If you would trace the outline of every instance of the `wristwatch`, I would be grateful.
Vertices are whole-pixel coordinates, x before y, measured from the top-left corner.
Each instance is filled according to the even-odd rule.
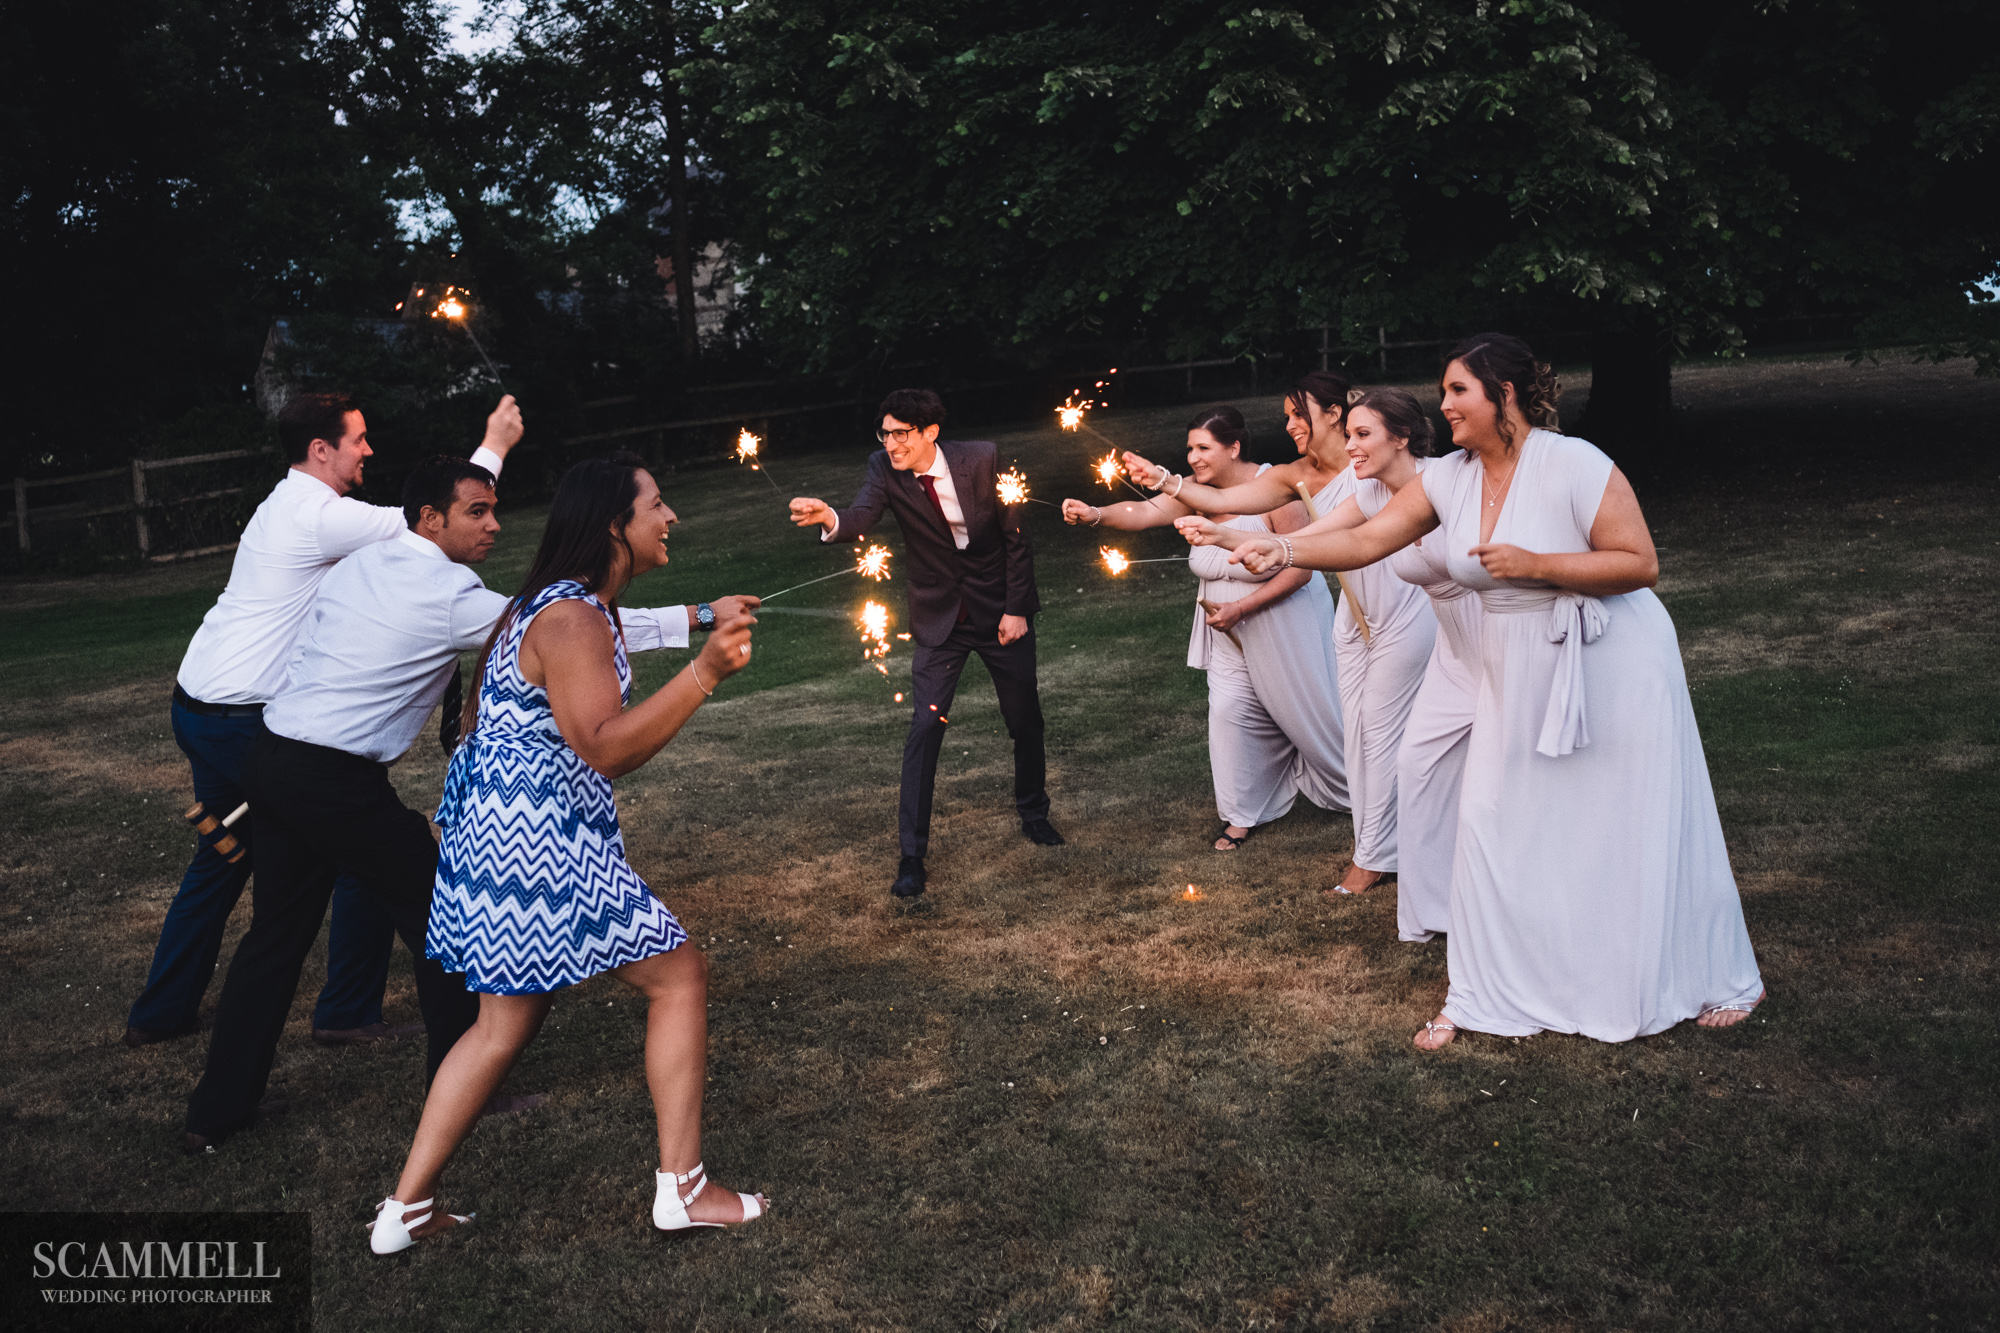
[[[713,629],[716,622],[715,614],[711,605],[704,602],[696,605],[693,627],[705,632]]]

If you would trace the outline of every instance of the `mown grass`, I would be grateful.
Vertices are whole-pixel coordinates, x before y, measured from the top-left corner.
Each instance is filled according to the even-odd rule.
[[[1683,1027],[1628,1045],[1466,1036],[1431,1058],[1407,1045],[1444,990],[1444,944],[1397,944],[1390,896],[1325,901],[1350,844],[1347,819],[1304,807],[1231,857],[1212,854],[1200,676],[1180,665],[1190,609],[1184,573],[1160,564],[1110,582],[1090,564],[1099,538],[1031,510],[1046,611],[1039,624],[1059,850],[1025,844],[1009,816],[1009,751],[982,669],[968,668],[941,776],[931,895],[911,909],[888,899],[907,645],[882,680],[839,619],[768,615],[754,661],[619,798],[634,860],[710,954],[714,977],[706,1157],[720,1183],[771,1192],[775,1215],[742,1232],[671,1242],[648,1228],[650,1112],[637,1059],[641,1006],[603,978],[564,996],[511,1086],[554,1094],[538,1112],[481,1124],[440,1200],[482,1214],[474,1228],[391,1261],[367,1256],[359,1224],[390,1185],[420,1105],[417,1046],[327,1053],[309,1044],[299,1003],[273,1075],[298,1109],[201,1160],[174,1152],[201,1041],[128,1052],[114,1043],[184,857],[185,767],[166,732],[165,699],[180,646],[226,570],[180,571],[156,598],[143,578],[28,583],[1,619],[0,667],[14,686],[0,722],[8,821],[4,890],[6,1196],[14,1208],[309,1209],[316,1219],[317,1325],[578,1328],[1981,1328],[1995,1325],[1995,948],[1996,492],[1988,463],[1934,446],[1992,411],[2000,392],[1944,373],[1811,364],[1684,376],[1689,449],[1625,462],[1653,518],[1747,913],[1773,997],[1751,1022],[1721,1033]],[[653,599],[780,588],[844,560],[787,527],[762,479],[727,469],[667,479],[683,523]],[[1083,481],[1084,448],[1049,431],[1000,436],[1049,500]],[[1887,402],[1911,463],[1893,476],[1859,467],[1880,438],[1829,449],[1838,422]],[[863,449],[772,460],[788,490],[847,496]],[[797,595],[796,607],[842,610],[895,591],[839,580]],[[413,805],[435,799],[440,756],[422,744],[396,771]],[[516,516],[487,575],[502,588],[525,561],[536,519]],[[1175,412],[1106,421],[1137,443],[1174,439]],[[414,1015],[402,958],[391,980],[392,1017]],[[1171,553],[1168,535],[1122,542],[1132,555]],[[642,688],[676,664],[645,663]]]

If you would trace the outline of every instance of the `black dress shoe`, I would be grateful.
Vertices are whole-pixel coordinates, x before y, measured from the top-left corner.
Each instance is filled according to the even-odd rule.
[[[128,1026],[122,1039],[124,1045],[136,1049],[149,1045],[173,1040],[199,1032],[202,1026],[198,1023],[178,1031],[158,1031]]]
[[[926,873],[922,857],[902,856],[899,863],[898,876],[891,887],[891,893],[898,898],[912,898],[923,893],[926,886]]]
[[[1057,846],[1064,845],[1066,841],[1045,816],[1044,818],[1023,821],[1022,826],[1023,835],[1036,844],[1046,846]]]
[[[200,1155],[214,1152],[217,1147],[230,1136],[226,1133],[207,1135],[189,1131],[183,1134],[182,1151],[189,1155]],[[280,1095],[271,1095],[263,1099],[254,1110],[251,1123],[256,1123],[287,1115],[292,1107],[289,1099]]]

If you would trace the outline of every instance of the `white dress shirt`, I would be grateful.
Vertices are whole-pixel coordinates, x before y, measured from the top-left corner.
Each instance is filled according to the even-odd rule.
[[[408,750],[443,697],[461,653],[482,647],[510,598],[487,588],[471,567],[452,562],[436,544],[404,528],[392,541],[373,543],[342,562],[321,582],[282,684],[264,711],[265,726],[276,734],[390,764]],[[690,637],[686,608],[678,606],[620,611],[629,651],[686,646]]]
[[[293,468],[262,502],[243,531],[226,588],[193,637],[178,672],[178,683],[188,696],[207,703],[244,705],[269,702],[278,690],[316,591],[335,563],[357,551],[408,531],[401,507],[372,505],[337,494],[329,484]],[[500,455],[482,447],[469,460],[499,477],[504,462]]]
[[[964,514],[955,490],[955,485],[941,447],[935,447],[931,465],[912,476],[931,476],[934,480],[936,493],[957,549],[964,550],[969,546],[969,534]],[[824,526],[821,541],[830,541],[836,526]]]

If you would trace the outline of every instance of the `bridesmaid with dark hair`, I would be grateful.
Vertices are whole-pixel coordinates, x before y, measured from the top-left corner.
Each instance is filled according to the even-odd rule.
[[[690,664],[642,703],[629,706],[631,677],[616,603],[633,578],[666,563],[672,512],[641,460],[628,456],[578,463],[562,478],[529,574],[487,641],[436,819],[443,831],[426,950],[479,994],[479,1019],[449,1052],[436,1075],[396,1191],[379,1206],[370,1248],[385,1255],[469,1217],[435,1213],[432,1204],[443,1171],[518,1057],[539,1031],[557,992],[607,970],[648,997],[644,1061],[659,1137],[653,1224],[667,1230],[748,1222],[764,1211],[763,1195],[707,1191],[699,1141],[706,1054],[706,960],[628,862],[610,781],[643,766],[669,742],[718,686],[748,662],[756,598],[735,599]]]
[[[1403,728],[1437,629],[1426,596],[1394,576],[1384,563],[1340,575],[1343,594],[1333,628],[1344,718],[1346,774],[1354,828],[1354,854],[1340,881],[1323,891],[1330,895],[1360,894],[1398,872],[1396,758]],[[1389,432],[1375,408],[1358,415],[1353,392],[1328,375],[1320,393],[1340,385],[1344,410],[1339,427],[1300,445],[1316,461],[1333,451],[1348,465],[1308,498],[1318,520],[1304,531],[1322,531],[1361,522],[1364,501],[1373,513],[1416,474],[1429,445],[1430,428],[1420,412],[1413,414],[1416,439]],[[1170,476],[1147,475],[1188,506],[1207,515],[1230,509],[1254,513],[1274,496],[1277,468],[1252,483],[1222,491]],[[1287,399],[1288,416],[1301,398],[1318,411],[1312,375]],[[1186,521],[1193,530],[1204,530],[1196,520]]]
[[[1301,792],[1325,810],[1348,809],[1339,683],[1331,639],[1335,610],[1323,577],[1300,570],[1263,577],[1228,563],[1222,550],[1198,548],[1190,553],[1190,568],[1200,581],[1187,665],[1207,672],[1209,696],[1209,753],[1221,829],[1213,844],[1216,851],[1234,851],[1259,827],[1286,815]],[[1246,434],[1242,413],[1233,407],[1214,407],[1197,414],[1187,427],[1187,458],[1196,482],[1220,488],[1240,487],[1270,469],[1241,457]],[[1191,512],[1186,505],[1157,495],[1148,501],[1098,506],[1067,498],[1062,512],[1069,523],[1133,530],[1164,526]],[[1307,522],[1303,505],[1294,501],[1264,516],[1225,515],[1220,520],[1233,530],[1290,533]]]
[[[1442,1011],[1415,1039],[1427,1051],[1449,1042],[1459,1027],[1515,1037],[1549,1029],[1618,1042],[1662,1031],[1688,1018],[1713,1028],[1743,1021],[1765,994],[1729,861],[1672,622],[1654,592],[1659,560],[1632,486],[1601,450],[1557,432],[1555,375],[1516,337],[1482,333],[1455,349],[1441,377],[1441,409],[1462,452],[1437,461],[1375,517],[1349,532],[1249,540],[1231,555],[1255,570],[1298,567],[1345,570],[1377,561],[1440,529],[1450,577],[1483,601],[1478,698],[1461,787],[1448,946],[1450,990]]]

